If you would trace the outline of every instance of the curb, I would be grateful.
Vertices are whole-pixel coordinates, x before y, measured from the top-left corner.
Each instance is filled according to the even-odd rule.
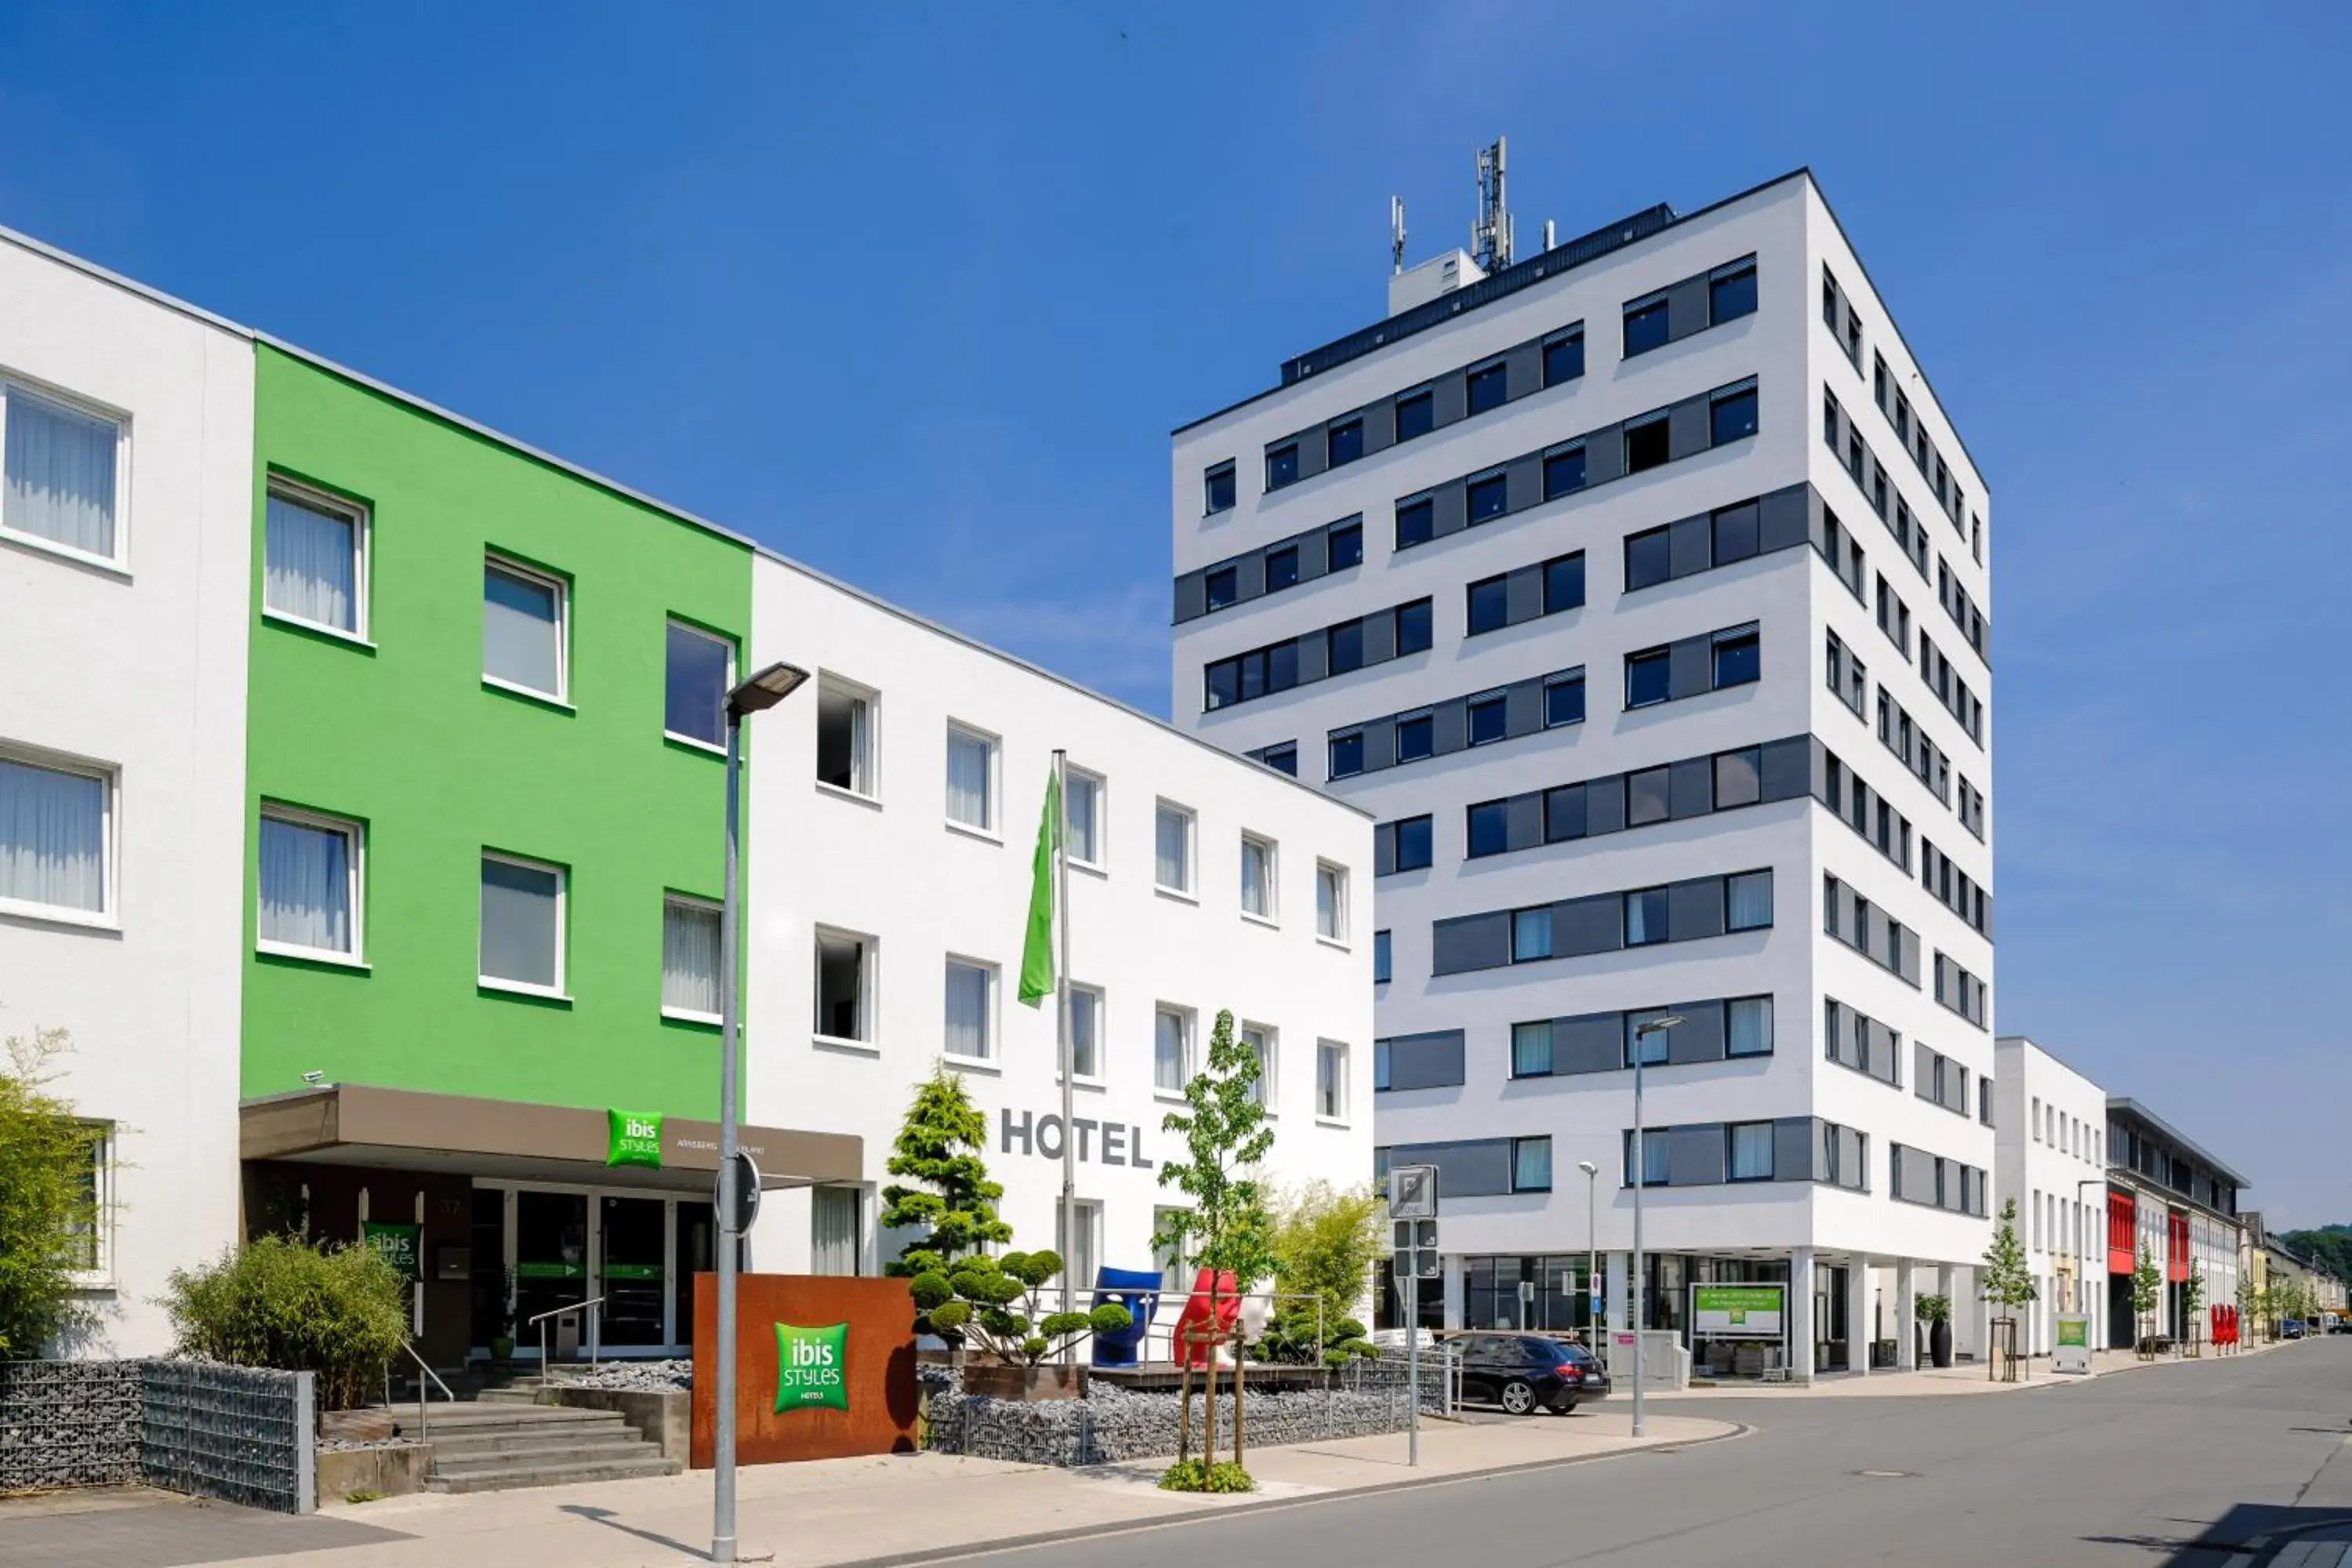
[[[1084,1540],[1126,1535],[1234,1517],[1310,1507],[1379,1493],[1411,1491],[1657,1453],[1672,1453],[1749,1436],[1756,1428],[1744,1422],[1726,1422],[1731,1430],[1688,1440],[1591,1454],[1536,1460],[1428,1477],[1230,1505],[1184,1514],[1123,1521],[1016,1535],[903,1553],[848,1560],[830,1564],[826,1568],[902,1568],[906,1565],[957,1561]]]

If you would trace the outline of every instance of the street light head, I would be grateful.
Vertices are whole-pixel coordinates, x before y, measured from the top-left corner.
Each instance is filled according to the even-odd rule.
[[[725,706],[730,721],[772,708],[788,697],[810,678],[806,670],[789,663],[777,662],[756,672],[729,692]]]
[[[1681,1016],[1669,1015],[1636,1026],[1636,1035],[1645,1035],[1671,1030],[1683,1026],[1685,1021]]]
[[[1578,1164],[1578,1169],[1590,1177],[1597,1176],[1598,1167],[1594,1163],[1588,1161],[1580,1161]]]

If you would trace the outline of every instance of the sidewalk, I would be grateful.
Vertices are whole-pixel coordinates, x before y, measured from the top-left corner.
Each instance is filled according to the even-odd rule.
[[[2025,1389],[2078,1384],[2090,1380],[2080,1375],[2052,1373],[2046,1354],[2026,1362],[2016,1383],[1991,1382],[1985,1363],[1969,1363],[1944,1369],[1924,1368],[1915,1371],[1878,1370],[1863,1375],[1843,1373],[1822,1374],[1811,1386],[1744,1383],[1650,1392],[1649,1400],[1668,1402],[1699,1399],[1762,1399],[1819,1397],[1894,1397],[2008,1393]],[[2201,1358],[2160,1357],[2143,1362],[2133,1351],[2097,1350],[2093,1352],[2091,1378],[2154,1366],[2210,1363],[2273,1352],[2298,1341],[2249,1346],[2226,1357],[2209,1348]],[[1612,1394],[1606,1405],[1613,1409],[1626,1403],[1627,1394]]]
[[[1250,1450],[1249,1466],[1262,1490],[1242,1497],[1207,1498],[1159,1491],[1160,1461],[1070,1471],[931,1454],[752,1467],[739,1471],[740,1555],[803,1568],[1004,1545],[1043,1536],[1147,1525],[1217,1510],[1259,1507],[1526,1467],[1562,1463],[1729,1436],[1741,1430],[1733,1423],[1658,1414],[1640,1445],[1630,1436],[1630,1412],[1604,1409],[1479,1425],[1431,1421],[1422,1431],[1420,1468],[1407,1468],[1402,1434]],[[644,1568],[704,1561],[711,1519],[709,1471],[615,1483],[463,1496],[422,1495],[322,1509],[322,1513],[404,1533],[400,1540],[234,1561],[243,1568]]]

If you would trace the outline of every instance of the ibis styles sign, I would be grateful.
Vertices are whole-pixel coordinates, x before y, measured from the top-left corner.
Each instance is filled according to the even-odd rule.
[[[772,1324],[777,1342],[778,1379],[773,1412],[813,1408],[847,1411],[846,1321],[824,1327],[802,1327],[779,1322]]]
[[[657,1169],[661,1168],[662,1114],[658,1113],[635,1113],[608,1109],[608,1145],[606,1160],[607,1166],[637,1165]]]

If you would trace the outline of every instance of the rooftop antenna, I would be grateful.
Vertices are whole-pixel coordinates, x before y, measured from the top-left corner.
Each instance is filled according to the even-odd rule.
[[[1490,147],[1481,150],[1476,157],[1478,216],[1472,231],[1472,256],[1480,268],[1489,274],[1511,265],[1516,230],[1506,203],[1506,139],[1499,136]]]
[[[1401,197],[1392,195],[1391,202],[1392,273],[1401,274],[1402,270],[1402,258],[1405,251],[1407,232],[1406,228],[1404,205]]]

